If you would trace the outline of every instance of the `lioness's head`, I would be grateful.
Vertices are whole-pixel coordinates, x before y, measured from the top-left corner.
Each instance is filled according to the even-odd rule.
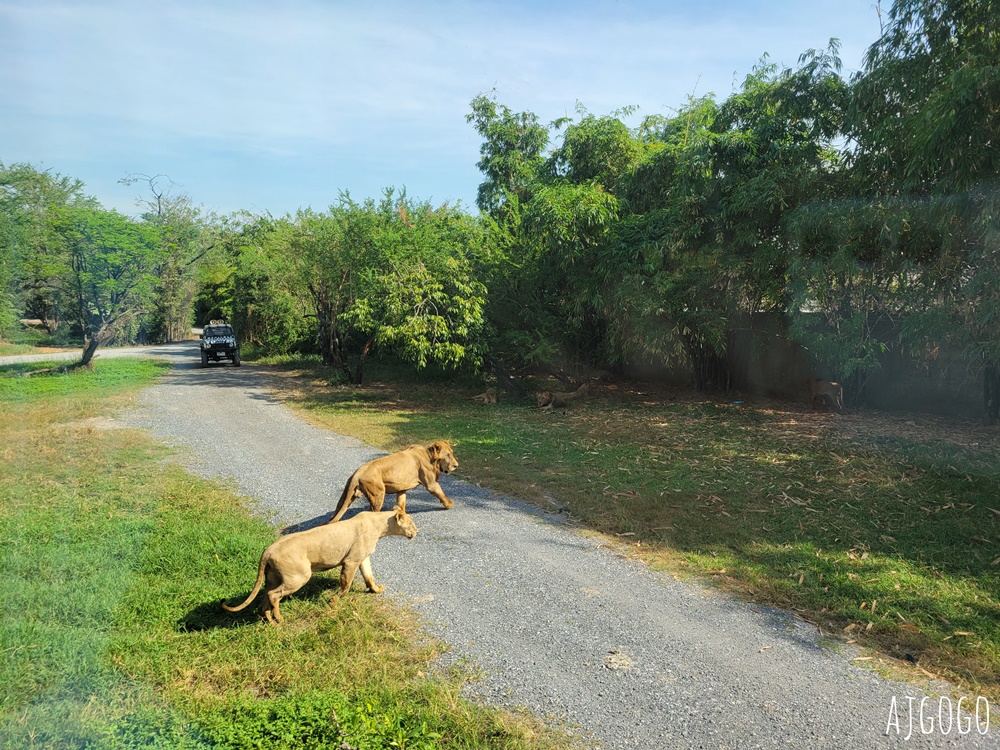
[[[394,520],[395,528],[391,530],[394,534],[403,535],[408,539],[412,539],[417,534],[418,530],[410,515],[405,512],[405,506],[396,506]]]
[[[544,391],[536,391],[534,394],[537,406],[542,407],[548,405],[552,400],[552,393],[546,390]]]
[[[455,457],[451,446],[448,441],[438,441],[428,446],[428,450],[431,462],[436,465],[442,473],[447,474],[456,469],[459,465]]]

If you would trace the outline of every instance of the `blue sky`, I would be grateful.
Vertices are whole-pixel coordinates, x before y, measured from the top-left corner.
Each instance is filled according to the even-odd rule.
[[[490,91],[515,111],[531,110],[544,122],[575,113],[577,101],[597,116],[634,104],[641,115],[670,114],[692,94],[727,97],[766,52],[774,63],[792,66],[805,49],[825,47],[832,36],[841,39],[845,75],[861,68],[865,50],[880,34],[876,0],[845,0],[824,4],[790,0],[723,0],[707,3],[606,1],[466,2],[187,0],[147,2],[108,0],[0,0],[0,163],[23,162],[79,179],[107,207],[134,215],[140,187],[117,184],[129,174],[168,175],[174,191],[219,214],[241,209],[283,215],[308,206],[323,211],[346,189],[354,198],[377,197],[385,186],[405,187],[410,197],[475,207],[480,139],[465,119],[474,96]]]

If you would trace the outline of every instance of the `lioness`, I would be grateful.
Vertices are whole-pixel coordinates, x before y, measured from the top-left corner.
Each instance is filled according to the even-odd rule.
[[[223,598],[221,605],[223,609],[233,612],[242,610],[254,600],[266,579],[265,590],[260,609],[261,617],[269,622],[281,621],[279,603],[282,598],[295,592],[308,582],[313,572],[342,566],[340,578],[340,594],[348,592],[359,567],[368,589],[374,593],[381,593],[385,588],[374,582],[370,560],[378,539],[390,535],[400,535],[412,539],[418,530],[410,516],[405,513],[405,505],[400,505],[393,511],[360,513],[348,520],[333,526],[324,525],[283,536],[265,549],[260,559],[257,579],[252,591],[242,605],[228,606]]]
[[[446,495],[437,481],[441,473],[448,474],[459,466],[449,441],[437,441],[429,445],[414,445],[395,453],[375,459],[362,465],[351,477],[346,484],[334,515],[327,523],[337,522],[357,497],[363,494],[368,498],[372,512],[381,510],[386,494],[396,494],[397,505],[405,505],[405,492],[421,484],[448,509],[454,504]]]
[[[819,397],[829,401],[832,405],[841,410],[843,409],[843,389],[840,383],[813,378],[807,381],[811,397],[811,402],[814,407]]]
[[[584,383],[574,391],[569,393],[564,393],[545,391],[537,391],[535,395],[537,408],[544,410],[550,410],[554,408],[566,408],[571,400],[586,398],[589,394],[589,383]]]
[[[498,393],[496,388],[490,387],[485,392],[470,397],[470,400],[473,400],[485,405],[498,404]]]

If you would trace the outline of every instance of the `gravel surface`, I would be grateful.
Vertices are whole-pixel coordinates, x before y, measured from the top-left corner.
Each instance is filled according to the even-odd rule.
[[[448,476],[441,484],[457,505],[448,512],[421,487],[408,494],[408,507],[421,531],[413,541],[384,539],[372,559],[376,578],[395,597],[423,614],[430,631],[452,645],[447,659],[470,659],[485,673],[468,691],[493,704],[524,707],[575,728],[597,748],[963,748],[1000,747],[1000,726],[991,726],[986,735],[961,733],[946,720],[947,735],[938,727],[938,699],[927,700],[925,722],[933,712],[933,732],[922,734],[916,713],[924,694],[914,686],[887,680],[851,662],[857,651],[820,647],[816,628],[778,611],[765,609],[654,573],[583,536],[560,518]],[[312,427],[272,398],[253,365],[199,367],[196,344],[170,349],[176,368],[141,395],[138,407],[122,419],[129,426],[147,429],[164,442],[179,446],[191,471],[229,481],[277,524],[304,528],[328,517],[353,469],[380,453],[361,442]],[[257,561],[247,558],[248,574]]]

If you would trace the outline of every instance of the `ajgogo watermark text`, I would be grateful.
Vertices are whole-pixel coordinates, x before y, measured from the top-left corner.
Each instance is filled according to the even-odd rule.
[[[987,735],[990,727],[990,703],[986,698],[981,696],[975,699],[974,706],[972,699],[964,697],[955,702],[950,697],[942,697],[935,699],[928,697],[919,698],[908,696],[898,701],[894,695],[891,701],[885,734],[905,735],[904,740],[908,740],[915,732],[922,735],[938,733],[947,736],[954,731],[959,735],[967,735],[976,732],[981,735]]]

